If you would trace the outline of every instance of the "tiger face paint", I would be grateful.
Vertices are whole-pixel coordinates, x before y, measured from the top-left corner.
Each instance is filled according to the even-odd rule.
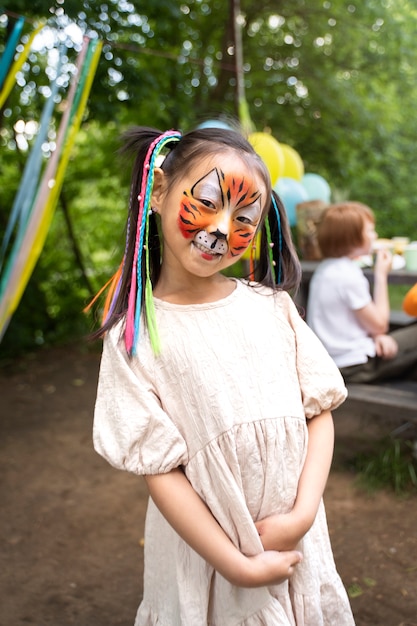
[[[242,255],[250,244],[253,238],[262,215],[261,191],[255,180],[242,174],[225,173],[221,168],[214,167],[188,189],[184,190],[178,217],[178,225],[184,238],[193,240],[194,245],[199,249],[205,259],[210,260],[219,255],[233,258]]]

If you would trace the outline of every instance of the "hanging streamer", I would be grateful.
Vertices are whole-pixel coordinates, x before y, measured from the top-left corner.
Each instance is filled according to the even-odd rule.
[[[7,41],[5,49],[2,56],[0,60],[0,89],[3,84],[13,59],[14,54],[16,50],[17,43],[20,37],[21,33],[23,29],[25,19],[23,17],[19,17],[18,21],[15,24],[12,32]]]
[[[29,221],[26,225],[25,231],[21,232],[14,245],[14,249],[18,251],[17,261],[8,263],[3,274],[0,284],[0,302],[3,304],[6,299],[3,293],[7,287],[11,287],[9,283],[11,273],[16,274],[17,268],[23,271],[23,266],[25,261],[23,242],[25,236],[29,230],[29,237],[33,235],[37,224],[41,216],[42,211],[46,211],[46,204],[54,179],[69,122],[72,104],[76,94],[77,83],[87,51],[88,45],[88,41],[85,40],[76,62],[76,72],[70,85],[66,103],[57,134],[56,147],[47,165],[35,200],[34,200],[32,212]],[[32,250],[33,241],[31,241],[28,250]],[[3,310],[0,303],[0,311]]]
[[[0,94],[0,109],[2,108],[8,97],[12,89],[18,72],[22,67],[29,54],[33,41],[35,37],[42,29],[46,25],[42,21],[36,29],[32,32],[27,43],[25,45],[23,50],[20,54],[18,58],[13,64],[11,69],[4,83],[4,85]]]
[[[59,79],[62,65],[62,61],[67,49],[66,45],[59,48],[59,58],[55,78],[51,85],[51,94],[47,99],[44,106],[39,125],[39,129],[32,149],[26,163],[17,194],[15,198],[10,216],[3,239],[0,251],[0,270],[1,270],[8,246],[11,240],[12,235],[17,223],[18,227],[16,237],[19,242],[27,223],[36,194],[43,160],[42,146],[46,140],[55,104],[55,98],[59,89]],[[16,246],[11,253],[16,253]]]
[[[20,243],[19,252],[12,267],[9,267],[5,281],[4,295],[0,300],[0,341],[3,336],[11,317],[17,306],[41,252],[58,199],[62,185],[65,171],[75,139],[77,133],[80,127],[102,48],[102,43],[97,40],[92,41],[85,39],[84,44],[77,60],[77,74],[71,84],[67,100],[67,106],[60,124],[57,140],[57,148],[53,154],[44,173],[39,191],[24,235]],[[88,62],[84,73],[83,64],[87,57]],[[74,110],[74,102],[78,101],[79,94],[79,104]]]

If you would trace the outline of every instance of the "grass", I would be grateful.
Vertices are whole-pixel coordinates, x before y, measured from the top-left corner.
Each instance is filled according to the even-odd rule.
[[[376,449],[359,454],[354,461],[354,467],[357,473],[357,482],[363,487],[370,491],[374,491],[383,488],[387,488],[399,495],[409,494],[417,489],[417,465],[416,442],[407,440],[389,437],[383,439],[377,444]]]

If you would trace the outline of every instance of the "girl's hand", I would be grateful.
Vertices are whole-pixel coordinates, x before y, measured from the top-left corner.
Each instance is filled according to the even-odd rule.
[[[254,523],[257,529],[263,546],[265,550],[294,550],[297,545],[309,529],[314,519],[310,521],[298,519],[293,509],[290,513],[284,514],[274,514]]]
[[[288,551],[284,552],[270,551],[265,551],[255,556],[249,557],[245,557],[245,564],[239,570],[236,576],[229,577],[229,581],[236,586],[245,587],[258,587],[279,584],[290,578],[294,572],[297,564],[301,562],[303,557],[301,553],[297,551]]]
[[[302,559],[301,553],[297,551],[279,552],[271,551],[248,557],[235,546],[191,485],[181,469],[177,468],[167,473],[145,476],[150,494],[154,502],[166,519],[182,539],[229,582],[240,587],[257,587],[281,583],[292,575],[295,567]]]

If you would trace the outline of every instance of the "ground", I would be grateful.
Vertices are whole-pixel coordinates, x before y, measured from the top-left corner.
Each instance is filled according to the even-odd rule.
[[[93,451],[91,440],[92,419],[99,360],[99,354],[68,348],[43,350],[0,369],[0,469],[2,480],[0,516],[1,557],[0,580],[0,626],[71,626],[132,626],[142,587],[143,527],[147,496],[143,480],[112,468]],[[417,626],[417,494],[402,499],[388,491],[370,495],[357,487],[354,474],[344,466],[343,459],[354,451],[357,433],[364,430],[357,418],[335,415],[337,449],[325,496],[329,526],[336,562],[343,581],[349,592],[357,626]]]

